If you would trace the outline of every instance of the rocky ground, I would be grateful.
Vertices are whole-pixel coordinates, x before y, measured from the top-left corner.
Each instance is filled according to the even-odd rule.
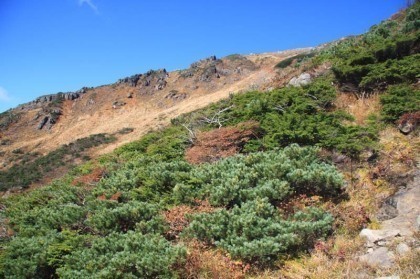
[[[385,269],[391,269],[395,264],[396,257],[402,257],[414,250],[420,251],[420,245],[418,237],[420,226],[420,170],[416,169],[401,176],[400,181],[407,181],[407,183],[402,183],[395,195],[388,198],[383,205],[378,214],[378,220],[381,220],[379,229],[363,229],[359,236],[366,240],[366,254],[360,256],[359,260],[374,268]],[[399,276],[394,276],[386,278],[399,278]]]

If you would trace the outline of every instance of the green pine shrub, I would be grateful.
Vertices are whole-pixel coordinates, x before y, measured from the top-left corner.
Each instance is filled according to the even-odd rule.
[[[86,222],[90,227],[102,235],[106,235],[115,232],[125,232],[136,229],[144,233],[163,233],[165,228],[163,221],[159,214],[160,208],[157,204],[153,204],[144,202],[131,201],[122,204],[112,201],[96,201],[96,206],[92,208],[94,213],[89,216]]]
[[[278,258],[281,253],[292,253],[297,250],[303,250],[308,248],[316,238],[326,236],[330,229],[333,219],[330,215],[317,208],[307,208],[303,211],[298,212],[287,218],[283,218],[279,213],[277,209],[269,203],[268,199],[262,199],[258,198],[244,203],[239,206],[235,205],[231,210],[222,209],[213,213],[204,213],[193,216],[193,220],[188,228],[186,233],[208,243],[227,250],[232,257],[250,261],[270,262]]]
[[[300,147],[296,145],[292,145],[281,151],[275,151],[255,153],[245,156],[241,155],[221,160],[213,164],[204,164],[192,170],[188,179],[176,185],[174,189],[174,198],[180,202],[188,202],[197,198],[202,199],[208,198],[211,204],[215,206],[231,206],[259,198],[267,198],[271,202],[284,200],[298,193],[308,193],[322,195],[336,195],[343,184],[343,178],[333,166],[320,162],[317,156],[317,149],[312,147]]]
[[[414,89],[413,87],[406,84],[401,84],[390,87],[385,94],[381,96],[380,101],[382,105],[382,112],[381,112],[383,120],[387,122],[395,122],[401,116],[406,113],[414,112],[420,110],[420,89]]]
[[[93,241],[90,248],[77,250],[66,257],[66,263],[56,271],[60,278],[107,278],[111,279],[118,278],[172,278],[176,277],[175,267],[180,265],[183,261],[186,255],[185,249],[179,246],[173,246],[161,236],[153,234],[148,234],[144,235],[137,232],[131,231],[125,234],[113,233],[106,237]]]

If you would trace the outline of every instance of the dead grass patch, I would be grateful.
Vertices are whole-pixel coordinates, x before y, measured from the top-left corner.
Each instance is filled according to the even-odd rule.
[[[231,259],[220,250],[211,249],[203,244],[195,240],[194,240],[186,244],[188,251],[187,260],[184,268],[185,278],[201,278],[224,279],[226,278],[239,279],[245,278],[250,269],[250,265],[242,263],[241,261],[234,261]]]
[[[368,116],[374,113],[377,113],[380,109],[379,95],[376,94],[371,96],[368,98],[357,98],[354,94],[346,93],[340,93],[337,97],[335,103],[337,108],[345,111],[351,115],[355,118],[355,124],[362,125],[366,124],[366,120],[368,119]]]
[[[246,143],[250,140],[258,136],[258,129],[259,127],[257,122],[250,121],[248,122],[241,123],[234,127],[223,127],[219,129],[216,129],[198,134],[196,142],[194,146],[187,150],[185,156],[187,161],[193,164],[218,161],[217,160],[231,156],[240,152]]]

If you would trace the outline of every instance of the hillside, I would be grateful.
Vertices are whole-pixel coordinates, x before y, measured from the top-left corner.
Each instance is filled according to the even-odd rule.
[[[0,173],[1,189],[6,192],[0,201],[1,217],[0,277],[9,278],[379,278],[385,276],[401,278],[418,278],[420,253],[419,161],[420,69],[420,2],[371,28],[366,34],[346,38],[317,48],[246,56],[233,55],[220,59],[211,57],[192,64],[189,69],[168,73],[164,69],[121,79],[115,84],[44,97],[2,115],[2,149],[5,165]],[[28,188],[36,183],[38,187],[22,192],[17,187]],[[61,177],[47,183],[45,177]]]
[[[212,57],[192,64],[189,69],[171,72],[167,72],[163,69],[123,78],[113,84],[90,88],[84,88],[76,92],[61,93],[40,97],[32,102],[23,105],[2,114],[2,120],[1,141],[7,143],[1,146],[1,151],[6,152],[4,156],[9,156],[12,150],[21,149],[26,152],[36,152],[45,153],[79,138],[83,138],[93,134],[106,133],[113,134],[124,128],[133,128],[133,132],[120,139],[111,147],[101,151],[105,153],[122,144],[136,139],[145,132],[168,124],[170,119],[184,113],[204,107],[211,103],[227,97],[231,94],[252,89],[265,90],[273,86],[275,80],[282,74],[274,68],[277,63],[284,59],[309,50],[304,49],[248,56],[234,55],[219,59]],[[14,119],[6,126],[6,117]],[[42,121],[47,122],[41,128]]]

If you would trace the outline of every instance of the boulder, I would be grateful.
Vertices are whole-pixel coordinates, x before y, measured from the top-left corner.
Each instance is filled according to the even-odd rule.
[[[359,257],[359,259],[363,262],[364,262],[373,267],[377,267],[382,269],[386,269],[392,267],[394,260],[394,254],[388,250],[389,249],[385,247],[381,247],[371,252]]]
[[[397,201],[398,200],[394,197],[390,197],[386,199],[379,211],[377,215],[377,219],[380,221],[382,221],[392,219],[398,216]]]
[[[398,244],[396,248],[396,252],[401,256],[403,256],[409,252],[411,251],[411,249],[408,245],[404,243],[399,243],[401,244]]]
[[[391,240],[395,237],[400,236],[400,232],[398,229],[388,230],[378,230],[364,229],[360,232],[359,236],[366,239],[366,246],[369,247],[373,247],[376,245],[380,246],[384,246],[385,245],[387,241]]]
[[[302,86],[309,84],[312,80],[312,78],[310,74],[308,73],[303,73],[298,76],[299,77],[294,77],[290,80],[288,84],[291,86],[299,87]]]

